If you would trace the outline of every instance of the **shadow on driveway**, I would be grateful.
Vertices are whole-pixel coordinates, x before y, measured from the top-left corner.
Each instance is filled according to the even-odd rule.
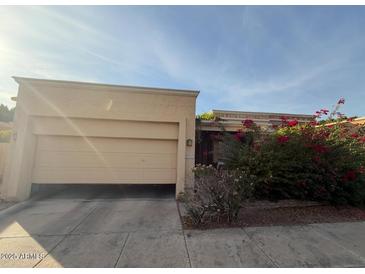
[[[137,185],[94,185],[41,185],[33,184],[32,189],[32,200],[53,199],[81,199],[85,200],[96,199],[121,199],[136,198],[159,199],[173,199],[175,196],[175,185],[143,185],[145,184]]]

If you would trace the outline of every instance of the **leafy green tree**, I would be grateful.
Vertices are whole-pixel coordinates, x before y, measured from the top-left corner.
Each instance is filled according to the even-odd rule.
[[[211,112],[206,112],[196,115],[196,118],[202,120],[214,120],[216,118],[213,112],[209,111]]]

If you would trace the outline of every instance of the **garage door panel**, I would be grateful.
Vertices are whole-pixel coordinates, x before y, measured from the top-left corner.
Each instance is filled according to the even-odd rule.
[[[174,153],[153,154],[153,153],[148,154],[142,153],[121,153],[117,152],[113,153],[110,152],[106,153],[85,152],[65,151],[67,152],[59,151],[54,151],[50,154],[49,151],[39,151],[36,156],[37,166],[44,167],[71,167],[75,166],[82,167],[104,167],[106,168],[111,167],[132,168],[138,166],[142,166],[146,168],[163,168],[165,167],[172,168],[176,167],[176,154]]]
[[[47,184],[58,183],[67,184],[96,183],[100,184],[119,183],[127,183],[146,184],[151,183],[172,184],[176,183],[177,140],[159,140],[111,138],[90,138],[87,140],[81,137],[47,136],[38,136],[38,139],[35,162],[32,179],[33,183],[43,183]]]
[[[175,182],[176,180],[176,169],[168,169],[170,170],[162,169],[157,169],[152,168],[148,169],[143,169],[142,173],[142,177],[143,181],[145,181],[149,180],[153,182],[158,182],[162,180],[162,181],[167,183],[170,182]]]
[[[33,177],[34,182],[41,184],[47,184],[51,183],[58,184],[115,184],[167,184],[174,184],[176,180],[176,169],[148,169],[136,168],[118,169],[112,168],[108,169],[104,168],[50,168],[40,167],[34,172]]]
[[[115,120],[93,119],[85,119],[71,118],[63,119],[52,117],[33,117],[33,133],[37,135],[43,135],[50,136],[48,135],[67,136],[89,136],[105,138],[133,138],[137,139],[140,138],[163,139],[178,139],[178,123],[158,122],[136,121]]]
[[[55,151],[89,151],[101,153],[106,152],[131,152],[142,151],[146,153],[171,153],[172,151],[176,153],[177,149],[176,144],[176,140],[154,140],[114,138],[80,137],[56,136],[38,136],[38,150]],[[153,146],[151,146],[151,142],[147,141],[153,141]]]

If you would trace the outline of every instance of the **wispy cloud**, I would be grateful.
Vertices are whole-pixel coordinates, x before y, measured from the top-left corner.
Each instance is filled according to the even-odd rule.
[[[359,89],[365,86],[364,79],[348,82],[364,63],[365,37],[358,26],[365,22],[360,15],[365,13],[348,10],[315,8],[265,7],[191,7],[187,8],[149,7],[1,7],[0,28],[0,82],[1,102],[10,103],[7,98],[16,94],[16,85],[9,76],[18,75],[48,78],[184,88],[193,88],[201,90],[198,102],[198,111],[214,108],[257,109],[268,111],[276,110],[276,105],[291,111],[312,111],[315,106],[306,96],[308,92],[317,92],[320,88],[325,93],[338,93],[347,83],[347,88],[354,91],[352,96],[360,99]],[[280,98],[284,93],[287,98],[302,97],[302,101],[292,104]],[[331,98],[322,98],[321,103],[327,104]],[[336,81],[339,87],[332,87]],[[358,67],[352,66],[355,61]]]

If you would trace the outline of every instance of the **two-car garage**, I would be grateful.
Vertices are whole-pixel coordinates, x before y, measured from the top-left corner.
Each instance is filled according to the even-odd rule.
[[[29,197],[32,184],[176,184],[176,193],[182,192],[194,182],[191,170],[194,164],[195,102],[198,92],[192,91],[109,85],[23,78],[15,78],[20,85],[18,96],[11,150],[2,187],[2,194],[6,199],[21,200]]]
[[[32,182],[40,184],[114,184],[118,183],[133,184],[176,184],[177,140],[156,140],[108,138],[88,138],[56,136],[39,136],[38,141],[32,177]]]

